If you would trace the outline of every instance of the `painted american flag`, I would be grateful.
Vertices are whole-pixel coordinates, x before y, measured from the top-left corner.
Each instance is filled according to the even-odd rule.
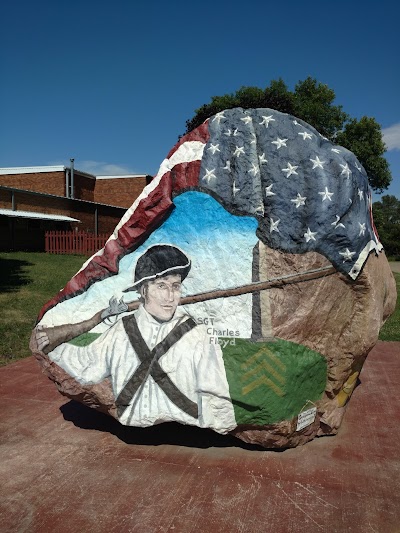
[[[248,109],[236,108],[219,112],[193,131],[181,138],[162,163],[157,174],[125,214],[102,250],[90,258],[59,294],[44,306],[39,317],[59,302],[83,292],[96,281],[118,273],[118,265],[120,258],[134,250],[166,219],[173,208],[173,197],[187,190],[199,190],[212,195],[232,214],[256,217],[258,224],[257,236],[265,245],[291,253],[301,253],[316,251],[324,255],[338,270],[355,280],[371,251],[379,252],[382,248],[372,221],[371,196],[366,173],[354,154],[340,146],[336,146],[305,122],[290,115],[270,109]]]

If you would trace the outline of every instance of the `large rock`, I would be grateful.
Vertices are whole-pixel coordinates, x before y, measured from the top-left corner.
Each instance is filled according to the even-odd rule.
[[[232,109],[218,114],[178,142],[161,166],[159,173],[127,212],[102,251],[91,258],[74,278],[42,309],[30,345],[45,372],[63,394],[116,417],[124,424],[143,427],[172,420],[235,435],[243,440],[269,447],[297,446],[319,435],[336,433],[366,356],[377,340],[381,325],[394,309],[396,294],[395,284],[372,221],[367,175],[353,154],[321,137],[312,127],[294,117],[266,109],[252,110]]]

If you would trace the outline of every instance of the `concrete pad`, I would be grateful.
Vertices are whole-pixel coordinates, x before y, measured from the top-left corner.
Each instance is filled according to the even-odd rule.
[[[317,439],[299,448],[282,451],[268,451],[247,445],[232,437],[224,437],[209,431],[172,424],[165,424],[148,429],[126,428],[110,418],[62,397],[51,382],[42,375],[34,358],[25,359],[0,369],[0,532],[126,532],[272,532],[277,533],[296,532],[370,532],[399,533],[400,526],[400,343],[379,342],[367,359],[361,375],[361,383],[354,392],[338,436]]]

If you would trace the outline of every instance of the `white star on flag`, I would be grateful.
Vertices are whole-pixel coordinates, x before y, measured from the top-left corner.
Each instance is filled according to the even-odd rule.
[[[231,136],[232,132],[231,129],[228,129],[225,133],[224,131],[224,135]]]
[[[332,148],[331,151],[336,153],[340,153],[342,152],[338,149]]]
[[[207,149],[211,151],[214,156],[215,152],[220,152],[219,145],[220,144],[211,144],[209,148]]]
[[[235,154],[238,158],[240,155],[245,153],[244,151],[244,147],[240,147],[236,146],[236,148],[233,154],[235,157]]]
[[[366,224],[364,223],[359,223],[360,229],[359,236],[363,236],[365,234],[366,228]]]
[[[343,262],[347,261],[351,261],[353,256],[357,252],[350,252],[350,251],[347,247],[346,250],[343,252],[339,252],[339,254],[343,256],[344,260]]]
[[[333,223],[330,224],[336,227],[334,228],[340,227],[345,228],[345,225],[343,223],[339,223],[340,219],[341,218],[337,215],[335,215],[336,219]]]
[[[246,116],[246,117],[239,119],[242,121],[246,124],[249,124],[247,123],[252,122],[252,118],[250,116]]]
[[[256,208],[254,212],[255,214],[260,216],[264,216],[264,207],[262,203],[261,205]]]
[[[224,111],[220,112],[218,112],[214,117],[212,121],[213,122],[217,120],[218,122],[219,125],[222,118],[226,118],[224,114],[223,115]]]
[[[240,189],[236,187],[235,181],[233,181],[233,195],[235,196],[238,191],[239,193]]]
[[[203,177],[203,179],[209,183],[210,179],[216,179],[216,177],[214,173],[215,171],[215,169],[210,170],[206,169],[206,173]]]
[[[263,153],[257,157],[259,157],[259,160],[260,164],[267,163],[268,161],[265,157],[265,153]]]
[[[300,132],[297,134],[303,137],[303,140],[310,139],[312,139],[312,135],[310,133],[306,132]]]
[[[303,205],[305,205],[305,201],[307,198],[308,197],[303,197],[298,193],[296,198],[292,199],[291,198],[291,202],[295,203],[296,207],[296,209]]]
[[[274,121],[276,120],[272,117],[274,116],[272,115],[268,116],[262,116],[263,121],[258,124],[263,125],[263,123],[266,127],[267,129],[269,126],[269,122]]]
[[[342,169],[341,175],[344,174],[346,175],[346,178],[349,178],[351,173],[351,170],[349,168],[347,163],[344,165],[340,164],[343,170]]]
[[[269,196],[273,196],[276,194],[271,191],[271,190],[273,186],[273,184],[268,185],[270,186],[265,187],[265,193],[267,197]]]
[[[319,168],[323,169],[324,168],[323,166],[325,162],[326,161],[321,161],[317,155],[315,159],[310,158],[310,162],[311,160],[313,162],[313,166],[312,169]]]
[[[297,171],[295,170],[299,167],[297,166],[290,165],[292,164],[288,162],[287,164],[287,168],[281,169],[282,171],[286,173],[286,177],[288,178],[289,177],[293,174],[298,175]]]
[[[327,198],[330,201],[332,201],[331,196],[333,196],[334,193],[329,191],[327,187],[325,187],[325,191],[319,192],[317,193],[322,196],[322,201],[326,200]]]
[[[259,169],[253,162],[252,167],[250,170],[247,171],[250,173],[254,175],[252,176],[256,176],[259,172]]]
[[[276,145],[277,147],[277,149],[279,149],[283,146],[287,147],[286,142],[289,140],[287,139],[281,139],[278,137],[276,141],[272,141],[271,143]]]
[[[230,161],[228,161],[230,160],[226,161],[226,163],[225,167],[222,168],[229,171],[231,170],[230,164]]]
[[[364,198],[363,197],[364,192],[360,189],[358,187],[358,193],[357,193],[359,197],[360,201]]]
[[[277,219],[275,222],[271,216],[270,223],[270,233],[272,233],[274,231],[279,232],[278,225],[280,221],[280,219]]]
[[[317,232],[312,232],[309,227],[304,235],[304,237],[307,243],[311,240],[316,241],[315,236],[316,234],[317,236]]]
[[[234,133],[231,135],[236,136],[238,135],[238,129],[236,128],[233,132]]]
[[[355,165],[358,171],[361,172],[362,170],[361,166],[358,165],[356,161]]]

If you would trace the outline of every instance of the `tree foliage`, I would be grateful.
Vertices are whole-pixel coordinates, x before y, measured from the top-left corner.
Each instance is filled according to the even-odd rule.
[[[381,193],[389,187],[392,178],[387,160],[383,156],[386,150],[383,140],[380,126],[374,118],[364,116],[360,120],[350,119],[343,130],[336,135],[336,142],[352,151],[358,158],[363,165],[368,175],[370,186],[377,192]]]
[[[334,106],[335,95],[334,91],[324,84],[318,82],[314,79],[309,77],[295,86],[294,96],[295,104],[294,114],[316,128],[321,134],[330,139],[333,140],[338,131],[342,129],[345,122],[349,116],[342,110],[342,106]]]
[[[400,259],[400,201],[394,195],[386,195],[381,197],[381,201],[374,202],[373,207],[373,215],[375,224],[381,241],[385,249],[386,254]]]
[[[195,111],[195,116],[186,122],[186,133],[191,131],[217,112],[236,107],[251,108],[270,108],[293,115],[302,119],[313,126],[323,135],[332,141],[345,147],[355,154],[367,172],[372,189],[380,193],[387,189],[392,179],[388,164],[384,156],[386,148],[382,139],[381,128],[374,118],[364,116],[359,120],[352,118],[342,110],[342,106],[334,104],[335,92],[325,84],[319,83],[316,79],[309,77],[303,81],[299,81],[296,85],[294,91],[290,91],[282,79],[274,80],[265,89],[244,86],[234,93],[220,96],[212,96],[210,104],[205,104]]]
[[[191,131],[203,123],[208,118],[218,112],[223,110],[237,107],[250,108],[270,108],[287,113],[294,114],[295,110],[294,94],[289,91],[283,79],[272,81],[269,87],[262,89],[255,87],[241,87],[236,93],[219,96],[213,96],[210,103],[206,104],[195,110],[195,116],[186,122],[186,133]]]

